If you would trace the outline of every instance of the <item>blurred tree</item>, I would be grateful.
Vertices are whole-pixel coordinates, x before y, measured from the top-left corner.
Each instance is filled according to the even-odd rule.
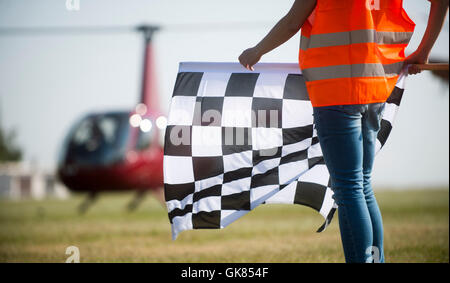
[[[0,162],[13,161],[20,161],[22,156],[22,151],[14,145],[14,142],[15,134],[13,131],[9,132],[9,133],[5,131],[0,127]]]

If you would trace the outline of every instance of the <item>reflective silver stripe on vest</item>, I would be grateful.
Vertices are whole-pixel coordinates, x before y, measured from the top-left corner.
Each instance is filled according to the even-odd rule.
[[[322,67],[307,68],[302,70],[304,77],[306,81],[312,81],[330,79],[348,78],[363,77],[390,77],[397,76],[401,71],[403,66],[403,62],[399,62],[391,64],[369,63],[364,64],[342,65]]]
[[[342,32],[322,34],[317,34],[313,35],[309,38],[302,35],[301,37],[300,48],[305,51],[310,48],[328,47],[364,43],[391,44],[408,44],[413,34],[412,32],[392,32],[378,31],[371,29],[367,30],[358,30],[347,32]]]

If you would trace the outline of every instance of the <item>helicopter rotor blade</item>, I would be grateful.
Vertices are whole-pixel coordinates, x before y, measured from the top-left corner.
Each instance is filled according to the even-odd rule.
[[[179,24],[173,24],[165,26],[163,30],[170,32],[191,32],[226,31],[251,30],[258,29],[265,29],[270,26],[271,27],[276,23],[270,22],[217,22],[215,23],[201,23]]]
[[[135,31],[135,28],[131,27],[123,26],[96,26],[74,27],[62,27],[0,27],[0,36],[5,35],[62,35],[85,34],[110,34],[127,33]]]
[[[120,34],[141,31],[143,28],[159,30],[170,32],[196,32],[219,31],[233,31],[240,30],[263,29],[272,24],[268,22],[237,22],[219,23],[202,23],[180,24],[165,25],[161,28],[157,25],[145,24],[134,26],[61,26],[13,27],[0,27],[0,36],[21,35],[57,35],[90,34],[96,35],[101,34]]]

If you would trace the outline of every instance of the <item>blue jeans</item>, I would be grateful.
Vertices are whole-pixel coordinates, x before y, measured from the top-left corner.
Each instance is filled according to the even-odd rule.
[[[385,103],[373,103],[369,104],[345,105],[314,107],[314,119],[325,162],[331,177],[331,185],[334,193],[333,197],[338,206],[339,224],[341,236],[346,262],[384,262],[383,241],[383,227],[381,214],[371,186],[371,175],[375,154],[375,149],[377,134],[380,128],[381,117],[385,107]]]

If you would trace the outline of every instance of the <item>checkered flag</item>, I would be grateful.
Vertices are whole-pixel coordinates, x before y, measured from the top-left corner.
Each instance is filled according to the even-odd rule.
[[[278,203],[306,205],[316,210],[326,219],[317,232],[323,231],[331,221],[337,206],[332,198],[330,179],[322,154],[316,131],[314,127],[313,110],[300,69],[297,64],[257,64],[253,73],[236,63],[181,63],[173,94],[165,137],[164,160],[164,177],[165,195],[173,239],[182,231],[192,229],[217,229],[225,227],[261,204],[268,203]],[[390,132],[403,92],[403,76],[387,103],[377,144],[377,151],[383,146]]]

